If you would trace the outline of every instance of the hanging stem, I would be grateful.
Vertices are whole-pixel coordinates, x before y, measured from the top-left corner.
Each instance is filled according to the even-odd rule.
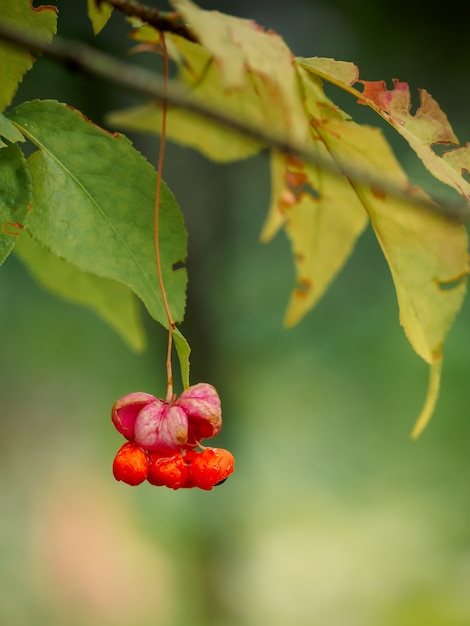
[[[164,285],[162,272],[159,239],[159,218],[160,196],[163,163],[165,151],[166,123],[168,102],[165,96],[162,101],[162,116],[161,137],[159,153],[156,185],[155,206],[154,234],[156,265],[159,284],[162,296],[163,303],[168,320],[168,345],[166,362],[167,380],[167,388],[166,401],[170,402],[173,395],[172,352],[172,334],[176,326],[172,317]],[[165,35],[161,32],[161,42],[163,61],[163,80],[164,92],[166,95],[168,82],[168,55],[166,46]]]

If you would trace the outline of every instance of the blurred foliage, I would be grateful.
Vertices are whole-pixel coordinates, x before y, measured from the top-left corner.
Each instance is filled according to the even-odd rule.
[[[143,356],[133,354],[108,327],[89,312],[56,299],[41,290],[12,256],[0,271],[0,315],[4,332],[0,356],[2,417],[0,476],[2,507],[0,543],[0,623],[10,626],[121,626],[260,626],[305,626],[318,623],[333,626],[464,626],[470,622],[470,569],[468,425],[468,303],[460,315],[447,344],[441,399],[431,425],[416,444],[407,437],[426,385],[427,370],[407,344],[399,324],[391,278],[371,233],[366,231],[347,267],[312,314],[289,332],[282,328],[283,315],[294,276],[287,241],[281,236],[266,247],[257,242],[268,204],[268,165],[264,156],[228,166],[214,165],[193,152],[169,145],[164,175],[184,211],[189,233],[189,306],[183,330],[193,346],[192,382],[213,382],[222,397],[225,423],[217,444],[230,446],[237,459],[236,473],[222,486],[210,492],[174,492],[145,485],[134,489],[113,481],[110,463],[121,442],[110,421],[110,407],[116,398],[136,389],[162,395],[165,389],[165,334],[146,317],[150,348]],[[336,0],[324,4],[295,0],[283,5],[255,2],[203,3],[259,22],[278,31],[297,54],[330,56],[357,62],[365,79],[397,77],[428,89],[447,112],[460,138],[470,137],[466,104],[470,96],[464,61],[466,46],[463,23],[450,2],[437,15],[421,2],[394,5]],[[134,96],[40,60],[24,81],[15,101],[44,96],[66,101],[100,124],[106,111],[137,102]],[[118,14],[95,41],[85,16],[86,2],[60,4],[59,33],[120,53],[126,26]],[[396,151],[412,177],[424,176],[417,162],[398,141]],[[156,162],[156,140],[133,136],[138,148]]]

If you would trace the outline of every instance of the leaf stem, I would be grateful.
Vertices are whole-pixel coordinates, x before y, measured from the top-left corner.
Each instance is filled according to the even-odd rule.
[[[172,317],[164,285],[161,262],[161,257],[159,239],[159,227],[161,186],[162,172],[165,150],[166,128],[166,124],[168,101],[165,96],[162,101],[162,118],[161,137],[158,160],[156,185],[155,204],[154,235],[156,264],[158,279],[162,296],[163,303],[168,320],[168,345],[166,362],[167,380],[167,388],[166,401],[170,402],[173,395],[173,385],[172,362],[171,358],[172,352],[172,335],[176,325]],[[161,42],[163,61],[163,81],[164,91],[166,91],[168,83],[168,57],[164,33],[161,31]]]

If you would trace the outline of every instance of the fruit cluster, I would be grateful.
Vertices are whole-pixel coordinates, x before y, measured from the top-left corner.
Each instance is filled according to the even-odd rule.
[[[160,486],[165,486],[173,489],[198,487],[205,490],[209,490],[225,481],[234,468],[234,459],[229,451],[218,448],[205,448],[201,451],[191,450],[185,450],[170,454],[165,454],[153,451],[147,451],[131,442],[127,442],[120,448],[113,462],[113,473],[116,479],[133,486],[138,485],[146,480],[153,485]]]
[[[224,481],[234,471],[234,458],[227,450],[216,448],[195,449],[202,439],[211,438],[219,433],[222,423],[220,399],[214,387],[206,383],[200,383],[186,389],[179,397],[167,402],[143,392],[131,393],[119,399],[112,407],[112,419],[116,429],[129,441],[120,448],[113,462],[113,473],[116,479],[131,485],[138,485],[146,480],[155,486],[166,486],[174,489],[193,487],[209,490]]]

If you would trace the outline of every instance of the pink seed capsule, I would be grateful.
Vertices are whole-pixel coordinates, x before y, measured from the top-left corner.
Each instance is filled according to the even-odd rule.
[[[112,420],[116,428],[123,436],[129,440],[133,440],[134,436],[134,427],[137,416],[141,409],[147,404],[156,400],[154,396],[150,394],[142,392],[135,392],[124,396],[116,401],[112,408]]]
[[[155,399],[154,401],[144,406],[137,415],[134,426],[134,441],[145,450],[153,450],[161,452],[169,452],[178,450],[186,445],[188,436],[188,419],[186,413],[179,407],[172,404],[167,404],[161,400]]]
[[[183,409],[187,416],[188,420],[188,435],[187,446],[196,446],[202,439],[211,438],[218,434],[222,425],[221,406],[220,399],[214,387],[207,383],[199,383],[186,389],[174,403]]]

